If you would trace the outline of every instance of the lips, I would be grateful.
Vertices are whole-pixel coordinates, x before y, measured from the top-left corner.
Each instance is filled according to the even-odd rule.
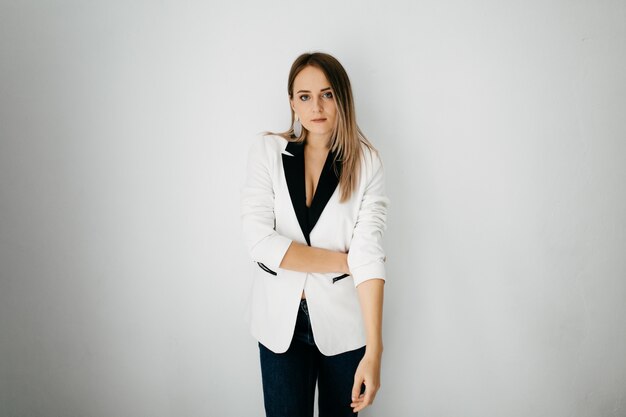
[[[321,118],[317,119],[312,119],[312,122],[321,122],[326,121],[326,118]]]

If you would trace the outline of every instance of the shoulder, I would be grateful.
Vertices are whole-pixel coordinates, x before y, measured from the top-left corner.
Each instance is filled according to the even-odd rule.
[[[259,134],[254,136],[249,143],[248,154],[248,160],[252,163],[273,166],[284,150],[288,142],[287,140],[277,135],[269,134]]]
[[[288,142],[286,139],[280,136],[272,134],[258,134],[253,138],[251,146],[251,150],[258,151],[263,151],[269,153],[281,153],[285,148]]]
[[[382,168],[382,159],[379,151],[373,148],[362,142],[361,143],[361,165],[365,172],[369,174],[375,173]]]

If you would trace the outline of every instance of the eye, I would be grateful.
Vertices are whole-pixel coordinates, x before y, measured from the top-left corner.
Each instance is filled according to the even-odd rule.
[[[309,98],[309,96],[305,94],[301,95],[299,97],[301,101],[307,101]]]
[[[333,96],[332,92],[325,92],[323,96],[324,98],[331,99],[333,98]]]

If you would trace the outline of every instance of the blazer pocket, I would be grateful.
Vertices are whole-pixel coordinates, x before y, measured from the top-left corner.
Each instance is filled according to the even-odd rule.
[[[333,284],[340,280],[345,278],[349,276],[350,275],[346,273],[346,274],[341,275],[332,279]]]
[[[278,274],[274,271],[270,269],[262,263],[258,262],[256,262],[262,270],[275,276]]]

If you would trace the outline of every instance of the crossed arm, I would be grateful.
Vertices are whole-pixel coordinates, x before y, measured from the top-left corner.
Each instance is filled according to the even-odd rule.
[[[326,273],[335,272],[350,273],[346,253],[314,247],[292,241],[283,258],[280,264],[280,268],[296,271],[305,272],[315,272]]]

